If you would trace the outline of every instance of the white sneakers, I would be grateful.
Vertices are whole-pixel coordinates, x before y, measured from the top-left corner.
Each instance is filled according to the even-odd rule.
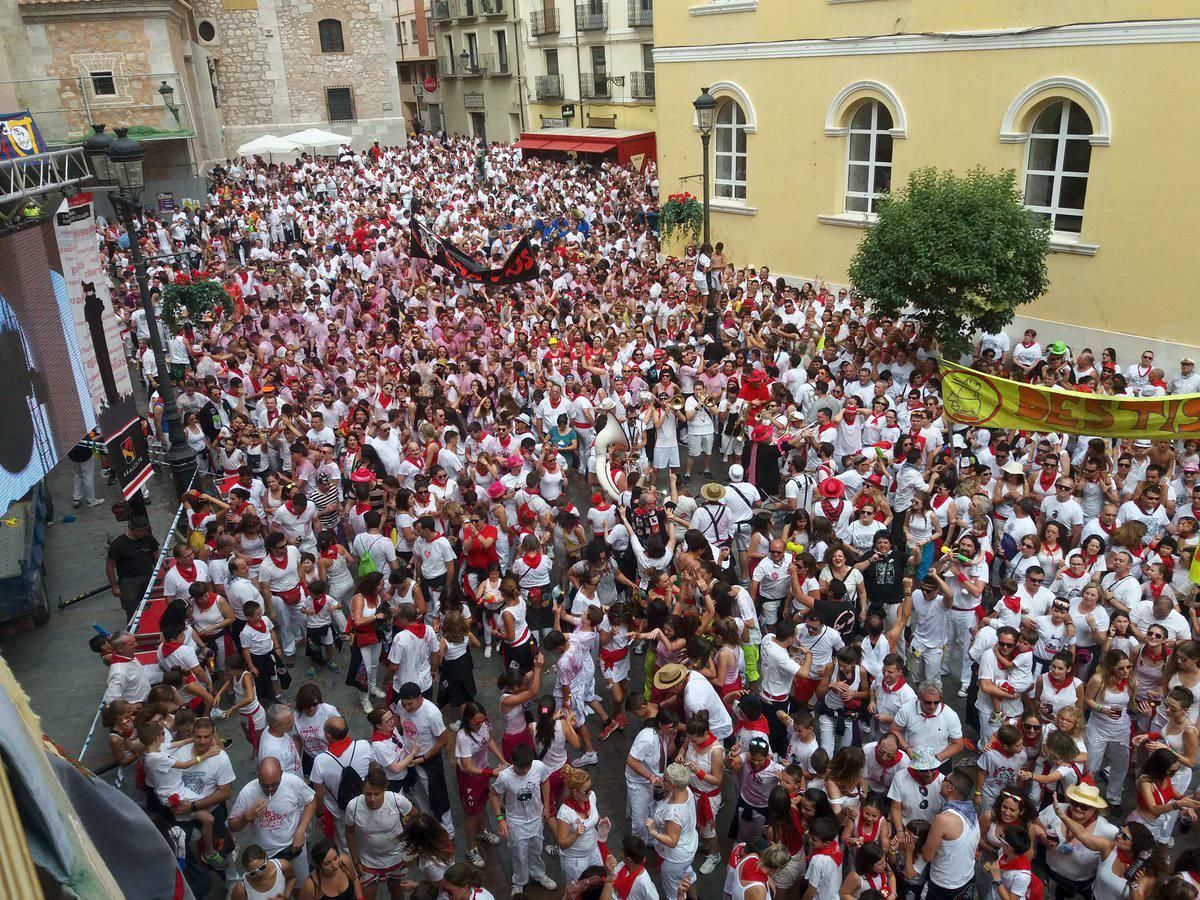
[[[587,752],[574,760],[573,765],[579,767],[583,767],[595,765],[598,763],[598,755],[594,752]]]
[[[371,695],[377,698],[384,699],[386,698],[387,694],[384,690],[374,685],[370,690]]]
[[[705,875],[709,874],[715,870],[721,860],[720,854],[713,853],[706,856],[699,869],[700,874]]]
[[[361,705],[364,712],[368,714],[372,712],[374,708],[370,698],[369,694],[363,693],[361,696]]]
[[[557,889],[557,883],[544,874],[533,879],[545,890],[548,891],[553,891]]]

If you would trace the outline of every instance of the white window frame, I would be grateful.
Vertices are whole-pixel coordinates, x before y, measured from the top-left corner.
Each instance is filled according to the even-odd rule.
[[[1025,156],[1025,169],[1023,183],[1023,195],[1027,196],[1028,180],[1031,175],[1051,178],[1051,197],[1049,206],[1037,206],[1026,202],[1026,209],[1047,215],[1052,229],[1057,234],[1076,236],[1081,233],[1084,210],[1060,206],[1062,179],[1066,177],[1090,179],[1090,155],[1088,172],[1065,171],[1065,158],[1068,142],[1073,140],[1091,142],[1093,134],[1081,135],[1069,133],[1070,110],[1073,105],[1086,117],[1093,132],[1092,120],[1086,109],[1068,98],[1057,98],[1037,111],[1030,121],[1030,133]],[[1031,154],[1036,140],[1054,140],[1056,144],[1054,170],[1030,169]],[[1051,133],[1037,134],[1033,132],[1033,124],[1053,107],[1059,108],[1059,129],[1057,134]],[[1064,231],[1058,228],[1059,216],[1074,216],[1080,219],[1080,231]]]
[[[849,112],[846,145],[845,188],[843,195],[843,210],[845,214],[874,216],[881,194],[873,190],[876,170],[885,168],[891,171],[893,162],[880,162],[877,158],[877,144],[879,136],[886,135],[891,139],[894,159],[895,144],[891,126],[884,128],[879,126],[879,110],[885,110],[891,119],[891,112],[879,99],[869,98]],[[868,159],[864,161],[851,159],[853,140],[854,135],[869,135]],[[851,167],[865,167],[867,171],[866,191],[851,191]],[[871,120],[868,129],[855,128],[853,122],[860,109],[868,104],[871,108]],[[852,210],[849,205],[850,198],[865,199],[867,208],[863,210]]]
[[[749,132],[746,126],[749,120],[746,111],[736,98],[726,96],[718,99],[718,106],[715,112],[712,143],[713,165],[712,173],[713,181],[713,194],[716,199],[738,203],[746,201],[748,192],[748,136]],[[730,162],[730,175],[728,179],[721,179],[718,175],[717,161],[719,157],[728,155]],[[726,152],[718,151],[717,135],[722,128],[730,132],[730,149]],[[732,104],[735,111],[730,124],[722,124],[718,121],[722,110],[726,104]],[[744,159],[747,178],[740,180],[736,177],[738,157]],[[737,138],[740,130],[746,145],[746,150],[742,152],[737,151]],[[737,120],[739,113],[741,118],[740,124]],[[741,196],[737,196],[740,187]]]

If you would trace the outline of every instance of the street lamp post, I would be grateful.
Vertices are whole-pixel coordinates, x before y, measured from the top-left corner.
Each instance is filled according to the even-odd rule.
[[[703,204],[703,244],[708,245],[710,241],[710,160],[709,148],[717,104],[715,99],[709,92],[708,87],[703,87],[701,93],[693,102],[697,124],[701,136],[703,164],[702,173],[703,188],[702,192]],[[711,264],[706,273],[706,281],[709,292],[709,302],[712,303],[712,279]]]
[[[162,341],[162,335],[150,293],[147,271],[132,213],[139,207],[138,198],[144,186],[144,149],[137,141],[127,136],[127,129],[117,128],[115,139],[104,131],[104,125],[96,125],[85,147],[97,180],[106,189],[126,231],[136,279],[150,336],[150,342],[159,374],[158,388],[164,407],[163,423],[169,445],[167,455],[177,493],[181,496],[189,488],[196,469],[196,456],[184,437],[175,390]]]

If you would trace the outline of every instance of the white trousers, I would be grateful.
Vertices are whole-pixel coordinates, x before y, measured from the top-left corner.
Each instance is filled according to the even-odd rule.
[[[663,891],[663,898],[676,898],[680,884],[685,877],[690,877],[694,883],[696,879],[695,873],[692,869],[691,861],[679,862],[669,862],[664,860],[661,864],[660,875],[660,881]]]
[[[826,715],[819,715],[818,719],[819,737],[819,746],[828,753],[831,759],[837,749],[854,744],[854,723],[850,721],[845,721],[845,730],[841,736],[835,735],[836,718]]]
[[[280,641],[283,653],[287,656],[293,656],[297,639],[304,633],[304,618],[299,609],[299,605],[288,604],[277,597],[273,597],[272,609],[280,634]]]
[[[653,796],[653,791],[652,787],[632,786],[627,783],[627,809],[631,819],[630,823],[631,833],[649,843],[650,839],[644,823],[649,816],[654,805]]]
[[[950,632],[947,649],[955,648],[959,650],[961,658],[960,682],[963,687],[969,686],[971,679],[971,661],[968,651],[972,641],[972,631],[979,622],[973,610],[961,610],[951,609],[949,615],[949,623]]]
[[[361,656],[366,673],[366,682],[369,688],[376,686],[380,660],[383,644],[378,643],[359,647]]]
[[[512,884],[514,889],[523,889],[529,882],[531,878],[539,878],[546,875],[543,857],[543,841],[541,833],[528,837],[516,837],[516,830],[511,828],[507,842],[512,862]]]
[[[1094,777],[1099,774],[1106,762],[1110,770],[1106,793],[1109,804],[1119,804],[1123,787],[1126,781],[1130,756],[1130,744],[1128,734],[1121,738],[1111,738],[1092,728],[1088,728],[1085,734],[1085,746],[1088,757],[1088,771]],[[1092,715],[1102,715],[1098,711]]]
[[[85,502],[95,499],[95,479],[96,457],[92,454],[85,462],[81,463],[72,462],[73,480],[73,500]]]
[[[911,683],[917,685],[930,680],[941,683],[941,668],[946,647],[927,648],[914,645],[911,649],[908,659],[911,670]]]

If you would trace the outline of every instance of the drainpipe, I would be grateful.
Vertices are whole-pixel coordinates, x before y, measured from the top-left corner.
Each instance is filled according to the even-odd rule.
[[[578,22],[578,7],[574,0],[569,0],[572,9],[574,29],[575,56],[577,71],[577,90],[579,97],[579,121],[582,127],[586,127],[586,120],[584,98],[582,90],[582,73],[580,51],[580,42]]]

